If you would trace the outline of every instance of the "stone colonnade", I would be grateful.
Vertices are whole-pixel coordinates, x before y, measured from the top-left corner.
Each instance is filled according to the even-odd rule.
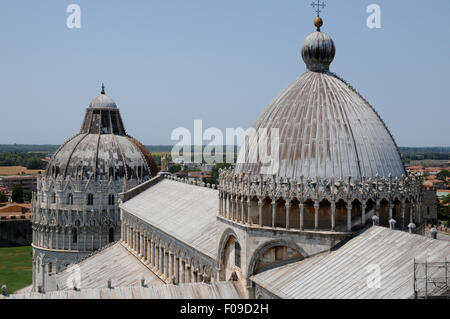
[[[173,238],[163,233],[147,224],[145,226],[142,221],[122,210],[122,242],[131,250],[157,275],[167,283],[187,283],[202,282],[207,283],[215,281],[216,273],[214,266],[215,263],[213,259],[198,252]]]
[[[349,232],[355,227],[362,226],[371,221],[373,216],[378,216],[381,225],[388,226],[395,220],[398,227],[405,230],[410,223],[422,224],[421,208],[422,198],[422,181],[420,177],[412,176],[393,179],[392,177],[384,178],[355,180],[351,178],[345,180],[326,179],[306,180],[302,178],[298,181],[270,176],[238,174],[231,170],[225,169],[220,171],[219,182],[219,216],[232,222],[250,226],[278,228],[293,230],[319,230]]]

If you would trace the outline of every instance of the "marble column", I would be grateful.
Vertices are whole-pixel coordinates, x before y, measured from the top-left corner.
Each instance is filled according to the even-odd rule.
[[[147,263],[150,265],[151,264],[152,252],[151,240],[149,239],[147,239]]]
[[[291,204],[288,200],[288,203],[287,201],[285,205],[286,207],[286,229],[290,229],[290,212]]]
[[[271,224],[273,229],[275,226],[276,210],[277,201],[275,200],[273,200],[272,203],[272,222]]]
[[[263,204],[264,204],[262,200],[263,199],[259,199],[258,203],[259,213],[259,226],[262,227],[263,225],[263,220],[262,216],[263,210]]]
[[[229,194],[225,194],[224,207],[225,205],[224,209],[225,207],[224,216],[227,220],[228,219],[230,218],[230,211],[229,198]]]
[[[154,267],[155,267],[155,243],[152,239],[151,244],[151,266]]]
[[[247,225],[251,225],[252,224],[251,219],[251,212],[252,202],[250,198],[250,196],[247,201]]]
[[[72,244],[73,240],[72,235],[72,230],[73,229],[69,228],[68,233],[69,240],[68,241],[68,250],[72,250]]]
[[[320,206],[319,201],[315,201],[314,207],[315,211],[315,230],[318,230],[319,228],[319,218],[318,220],[319,214],[319,208]]]
[[[404,200],[402,200],[401,205],[402,222],[402,228],[405,228],[405,216],[406,204]]]
[[[180,274],[180,262],[179,258],[175,255],[174,256],[174,267],[175,283],[178,284],[179,284]]]
[[[300,230],[304,230],[304,203],[302,202],[299,203],[300,219]]]
[[[331,230],[334,231],[335,231],[336,215],[336,204],[334,200],[331,203]]]
[[[231,201],[231,220],[234,221],[235,219],[236,209],[236,205],[235,196],[232,196]]]
[[[155,270],[158,271],[159,271],[160,267],[159,250],[160,252],[159,245],[158,243],[155,243]]]
[[[242,195],[241,202],[241,206],[240,217],[240,221],[243,225],[245,221],[244,216],[244,198]]]
[[[159,271],[161,274],[162,276],[164,273],[164,249],[160,243],[160,249],[159,253],[160,261],[159,259],[160,264]]]
[[[169,252],[170,255],[169,256],[170,262],[169,275],[172,280],[173,275],[174,277],[175,272],[175,268],[174,264],[175,260],[175,256],[173,252]]]
[[[366,215],[367,201],[363,201],[362,206],[362,225],[365,225],[366,221]]]
[[[184,283],[185,281],[185,262],[184,260],[180,258],[179,260],[180,262],[180,276],[179,281],[180,283]]]

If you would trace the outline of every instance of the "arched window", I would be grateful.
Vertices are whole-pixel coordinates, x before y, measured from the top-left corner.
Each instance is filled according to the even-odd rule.
[[[73,228],[72,233],[72,241],[73,243],[77,243],[77,229],[75,228]]]
[[[94,198],[93,194],[88,194],[87,197],[87,205],[91,206],[92,204],[93,206]]]
[[[71,194],[69,194],[67,198],[67,205],[73,205],[73,195]]]
[[[240,268],[241,266],[241,249],[240,245],[236,240],[235,243],[235,266]]]
[[[51,198],[51,202],[52,204],[56,203],[56,194],[54,193],[52,193]]]
[[[109,230],[109,243],[115,242],[114,241],[114,230],[115,229],[111,228]]]
[[[51,274],[53,269],[52,268],[52,263],[49,263],[48,266],[48,273]]]

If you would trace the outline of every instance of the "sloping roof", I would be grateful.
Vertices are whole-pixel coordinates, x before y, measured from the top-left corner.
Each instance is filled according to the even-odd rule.
[[[1,207],[0,208],[0,213],[16,213],[29,212],[31,209],[31,204],[27,204],[11,203],[13,204]]]
[[[166,179],[164,179],[131,199],[120,205],[122,209],[148,223],[178,240],[188,245],[202,253],[214,259],[216,256],[216,248],[215,244],[216,236],[216,217],[219,204],[218,201],[218,191],[214,189],[184,183]]]
[[[77,281],[76,288],[83,289],[102,288],[107,287],[107,281],[111,279],[112,287],[140,285],[141,278],[145,278],[145,283],[149,285],[161,284],[165,283],[161,280],[137,258],[131,253],[119,242],[96,253],[69,267],[63,271],[55,275],[56,281],[60,290],[66,290],[73,289],[73,280]]]
[[[0,295],[0,299],[242,299],[237,290],[232,282],[220,282],[211,284],[198,283],[176,285],[158,285],[146,287],[123,287],[111,289],[106,288],[100,289],[90,289],[78,291],[71,290],[67,291],[57,291],[45,293],[31,293],[10,295],[6,297]]]
[[[434,240],[418,235],[414,235],[381,227],[372,227],[350,241],[335,251],[326,253],[295,263],[267,271],[251,277],[252,281],[281,298],[302,299],[317,298],[330,299],[402,299],[411,298],[414,293],[413,268],[414,258],[419,261],[443,261],[450,253],[450,243],[446,241]],[[370,289],[367,284],[370,273],[369,268],[372,264],[380,266],[381,284],[380,289]]]

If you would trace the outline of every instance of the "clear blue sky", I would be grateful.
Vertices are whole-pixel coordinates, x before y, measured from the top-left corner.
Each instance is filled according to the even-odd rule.
[[[60,144],[79,131],[87,105],[100,91],[101,82],[105,82],[107,94],[118,103],[128,132],[146,144],[169,144],[171,131],[178,126],[192,129],[194,119],[203,119],[205,127],[250,127],[269,102],[285,87],[305,71],[300,52],[302,40],[314,30],[312,0],[102,0],[50,0],[42,1],[2,0],[0,4],[0,29],[1,39],[0,62],[0,143]],[[352,84],[375,108],[385,121],[400,146],[448,146],[450,134],[450,0],[421,1],[411,0],[328,0],[323,16],[325,23],[322,30],[332,36],[337,46],[337,55],[330,69]],[[81,30],[66,28],[66,6],[74,2],[81,6]],[[371,3],[380,4],[382,11],[382,29],[368,29],[366,8]]]

